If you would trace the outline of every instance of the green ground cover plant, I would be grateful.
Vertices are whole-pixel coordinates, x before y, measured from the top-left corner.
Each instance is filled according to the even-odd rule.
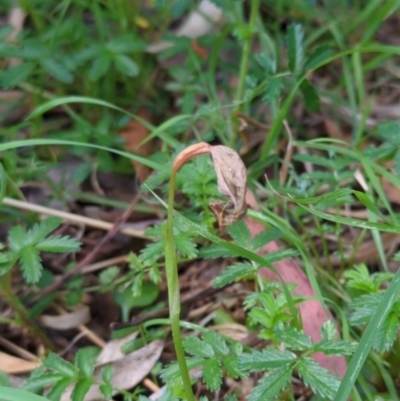
[[[399,361],[400,272],[399,267],[400,124],[397,62],[400,52],[394,27],[400,20],[399,1],[264,0],[195,2],[190,0],[140,2],[64,0],[24,1],[0,4],[0,237],[0,352],[40,363],[40,367],[16,374],[0,363],[0,401],[91,400],[93,387],[104,400],[294,400],[399,400]],[[99,363],[100,349],[135,332],[135,337],[113,350],[120,360],[153,344],[162,344],[159,359],[128,389],[115,380],[120,373],[117,359]],[[88,326],[92,336],[76,338],[84,322],[64,332],[44,324],[43,316],[65,309],[71,314],[84,304],[91,310]],[[184,21],[199,7],[198,15],[211,27],[195,38],[177,34]],[[327,317],[311,334],[302,307],[316,302]],[[305,294],[300,280],[288,280],[282,267],[290,259],[310,290]],[[132,134],[134,147],[119,134],[134,120],[147,135],[139,140],[138,127]],[[18,6],[24,18],[18,28],[11,17]],[[143,181],[138,172],[138,162],[152,170]],[[341,361],[341,373],[320,361]],[[124,368],[132,376],[138,372],[137,363]],[[263,227],[255,236],[251,230],[252,221]],[[100,317],[99,310],[110,310],[113,317]],[[257,208],[248,201],[249,192],[254,196]],[[227,152],[218,160],[217,149]],[[143,108],[152,118],[143,118]],[[208,15],[204,3],[214,11]]]

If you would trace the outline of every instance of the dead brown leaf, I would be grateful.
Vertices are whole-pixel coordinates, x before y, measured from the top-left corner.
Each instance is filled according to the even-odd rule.
[[[51,328],[55,330],[67,330],[71,329],[76,328],[89,322],[91,318],[90,313],[90,309],[85,305],[80,305],[72,312],[54,316],[52,315],[43,314],[40,318],[40,323],[45,327]]]
[[[132,119],[124,129],[119,132],[119,135],[123,137],[126,141],[125,146],[126,149],[139,155],[146,157],[150,155],[153,151],[154,141],[151,140],[140,146],[141,142],[149,136],[150,130],[140,122]],[[136,161],[132,160],[132,163],[135,169],[137,178],[138,178],[139,182],[144,182],[151,172],[149,168]],[[142,107],[137,114],[139,117],[151,123],[151,115],[148,109]]]
[[[41,365],[41,362],[29,361],[16,357],[0,351],[1,370],[9,374],[17,374],[31,371],[35,369]]]

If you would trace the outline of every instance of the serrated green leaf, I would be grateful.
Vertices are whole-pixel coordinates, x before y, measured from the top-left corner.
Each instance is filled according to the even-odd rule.
[[[21,226],[13,226],[9,231],[8,238],[8,242],[10,250],[15,253],[19,252],[21,248],[25,247],[26,233],[25,228]]]
[[[78,375],[78,371],[76,367],[71,363],[65,360],[56,354],[52,352],[50,352],[43,362],[43,366],[49,369],[51,369],[71,379],[75,379]]]
[[[45,237],[58,228],[62,224],[62,219],[57,217],[50,217],[34,225],[27,233],[27,244],[36,244],[41,241],[45,239]]]
[[[283,84],[282,78],[278,77],[272,77],[267,81],[267,85],[263,96],[262,99],[265,103],[270,104],[278,100],[279,96],[280,96]]]
[[[59,81],[65,84],[69,84],[72,83],[74,78],[72,74],[64,65],[53,59],[47,58],[45,58],[40,60],[40,62],[44,70],[54,78]]]
[[[21,268],[24,277],[27,283],[32,284],[38,282],[41,276],[43,268],[40,256],[38,252],[31,246],[27,246],[19,251]]]
[[[328,320],[324,322],[321,328],[321,333],[322,339],[327,341],[334,340],[336,335],[337,335],[337,329],[335,325],[332,320]]]
[[[16,66],[3,71],[0,77],[0,81],[2,85],[5,89],[14,88],[19,84],[24,81],[29,77],[35,66],[33,63],[28,62],[24,62]]]
[[[108,400],[108,399],[112,399],[113,391],[113,386],[109,383],[105,383],[101,385],[100,384],[99,389],[100,391],[104,397]]]
[[[257,268],[253,266],[250,262],[239,262],[234,265],[228,267],[219,274],[214,281],[213,285],[218,288],[222,287],[233,282],[242,278],[249,275],[253,275],[257,272]]]
[[[99,54],[99,56],[94,59],[92,63],[88,73],[88,77],[90,81],[95,82],[99,80],[101,78],[107,73],[111,66],[112,59],[110,54],[106,52],[101,53],[103,54]]]
[[[297,256],[299,252],[295,249],[281,249],[276,251],[270,252],[268,254],[264,255],[264,258],[267,264],[272,264],[279,261],[286,259],[295,257]]]
[[[213,331],[209,331],[203,335],[203,340],[210,345],[214,350],[216,354],[217,355],[221,356],[225,356],[229,354],[229,349],[224,337],[217,333]]]
[[[96,347],[89,346],[91,347],[85,347],[79,349],[75,356],[75,366],[77,366],[80,372],[87,378],[93,377],[94,368],[95,362],[96,364],[96,359],[99,353],[99,349]]]
[[[130,77],[134,77],[138,75],[140,71],[138,64],[129,57],[125,55],[121,54],[114,56],[114,59],[115,65],[118,71],[125,75]]]
[[[187,336],[183,341],[183,345],[186,352],[195,356],[209,358],[215,356],[215,353],[211,345],[206,342],[201,340],[197,337],[191,336]]]
[[[272,350],[264,349],[261,351],[254,350],[250,353],[245,353],[240,356],[239,363],[239,368],[250,372],[257,371],[264,371],[264,370],[277,368],[286,367],[287,365],[294,364],[297,358],[295,354],[289,351],[283,351],[276,349]]]
[[[35,248],[40,251],[47,252],[57,253],[61,253],[79,251],[81,244],[76,239],[65,236],[56,236],[50,237],[45,239],[37,244]]]
[[[239,363],[239,356],[235,355],[230,355],[221,358],[221,362],[228,375],[236,379],[246,377],[247,374],[245,373],[243,369],[240,368]],[[239,345],[242,346],[242,344]]]
[[[64,379],[57,381],[54,385],[46,395],[47,398],[51,401],[60,401],[61,398],[66,389],[69,385],[73,383],[73,379],[69,378],[64,378]]]
[[[314,393],[318,394],[323,397],[326,397],[330,399],[333,399],[339,387],[340,383],[339,379],[331,374],[325,369],[316,362],[310,358],[304,357],[300,359],[300,362],[297,366],[297,370],[304,383],[312,389]]]
[[[372,347],[379,352],[383,353],[384,352],[389,351],[392,346],[398,335],[399,327],[399,314],[395,311],[389,312],[389,314],[378,334]]]
[[[162,241],[157,241],[149,244],[140,251],[140,260],[148,264],[152,264],[154,263],[164,255],[164,246]]]
[[[303,63],[304,55],[304,47],[303,40],[304,34],[302,26],[298,24],[293,24],[288,28],[287,39],[288,51],[289,65],[289,69],[292,73],[297,74],[301,71]]]
[[[290,348],[297,351],[301,351],[310,349],[313,345],[313,343],[310,336],[309,336],[302,331],[298,330],[291,326],[281,324],[274,328],[274,332],[276,337],[276,341],[281,342],[285,344]]]
[[[191,259],[196,257],[197,255],[197,246],[194,242],[191,237],[180,233],[179,235],[175,236],[175,243],[177,251],[181,253],[182,255],[183,256]]]
[[[222,370],[219,363],[218,359],[214,358],[203,361],[203,369],[202,373],[203,377],[203,381],[207,388],[212,391],[216,391],[219,390],[222,384]]]
[[[355,351],[358,345],[345,340],[335,339],[331,340],[323,340],[316,344],[314,348],[314,352],[322,352],[327,355],[352,355]]]
[[[93,383],[93,379],[89,378],[86,378],[79,380],[76,384],[71,395],[71,400],[74,401],[84,401],[85,396],[88,392]]]
[[[286,367],[284,368],[276,369],[270,372],[269,372],[268,376],[260,380],[257,386],[253,389],[252,393],[247,397],[248,401],[273,401],[277,397],[278,397],[282,390],[286,388],[290,381],[292,376],[292,367]]]
[[[229,234],[237,244],[239,244],[244,247],[246,247],[249,243],[251,238],[249,230],[247,226],[243,220],[239,220],[234,223],[226,228]]]
[[[353,310],[350,316],[349,320],[350,324],[355,325],[365,324],[368,323],[372,315],[375,311],[380,303],[384,293],[372,293],[363,295],[353,300],[350,306]]]
[[[275,227],[271,227],[261,232],[251,239],[251,248],[253,251],[257,251],[265,245],[282,237],[282,231],[279,229]]]
[[[272,328],[273,318],[269,312],[261,308],[253,307],[249,313],[249,317],[250,317],[259,323],[266,328]]]
[[[323,46],[316,48],[313,53],[309,56],[305,62],[304,67],[304,69],[313,69],[318,66],[326,60],[328,60],[333,54],[333,49],[326,46]]]
[[[317,91],[310,81],[306,79],[304,79],[300,85],[300,91],[301,91],[306,108],[309,112],[314,112],[319,110],[320,108],[320,102],[319,97]]]

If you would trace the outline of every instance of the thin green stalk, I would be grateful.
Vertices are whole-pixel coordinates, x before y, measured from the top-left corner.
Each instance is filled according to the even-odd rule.
[[[245,80],[247,73],[253,37],[254,32],[256,24],[256,19],[259,7],[260,0],[253,0],[251,3],[251,7],[250,18],[248,26],[247,25],[248,31],[246,37],[243,44],[243,48],[239,76],[239,80],[237,88],[236,99],[237,104],[234,111],[237,112],[241,110],[242,102],[241,104],[243,98],[245,85]],[[232,138],[232,144],[233,146],[237,136],[237,129],[234,128]]]
[[[168,204],[168,215],[166,224],[164,223],[162,228],[165,247],[165,258],[168,293],[170,316],[173,340],[177,359],[186,395],[187,401],[195,401],[190,378],[186,362],[182,341],[180,326],[180,294],[179,281],[176,257],[176,250],[174,238],[173,227],[174,198],[176,175],[176,171],[173,170],[170,178]]]

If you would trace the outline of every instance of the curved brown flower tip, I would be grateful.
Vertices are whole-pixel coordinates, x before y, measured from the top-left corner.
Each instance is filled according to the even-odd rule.
[[[246,215],[247,210],[247,206],[245,197],[247,188],[247,172],[244,164],[237,152],[225,146],[219,145],[217,146],[212,146],[210,150],[212,156],[217,177],[218,189],[221,194],[229,197],[229,202],[224,202],[219,200],[214,202],[209,205],[217,219],[220,226],[224,226],[229,225],[242,218]]]
[[[186,148],[178,154],[174,161],[172,168],[173,173],[175,173],[187,162],[194,157],[205,154],[210,153],[212,146],[204,142],[192,145]]]

